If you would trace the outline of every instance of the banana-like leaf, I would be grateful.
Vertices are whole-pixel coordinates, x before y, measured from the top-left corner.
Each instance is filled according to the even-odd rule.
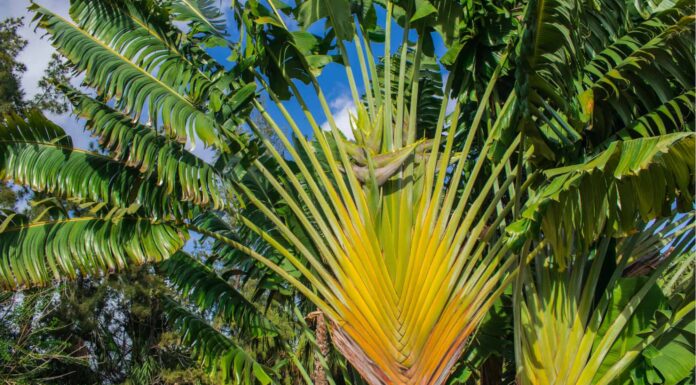
[[[78,274],[87,275],[95,275],[121,270],[129,266],[164,260],[183,246],[186,235],[174,227],[166,224],[153,223],[146,219],[130,218],[107,219],[94,217],[80,217],[44,222],[27,222],[2,226],[0,233],[0,286],[7,289],[15,289],[33,286],[43,286],[65,278],[74,279]]]
[[[572,110],[573,96],[575,89],[573,83],[579,76],[579,71],[582,66],[582,56],[578,49],[578,31],[572,28],[580,12],[579,2],[574,0],[568,1],[559,0],[545,1],[532,0],[527,5],[527,12],[525,16],[526,27],[521,45],[518,60],[517,78],[518,83],[516,91],[524,111],[525,116],[531,116],[539,105],[539,98],[549,99],[564,112]]]
[[[695,80],[693,71],[685,71],[681,68],[696,68],[693,45],[694,21],[692,15],[694,11],[693,5],[688,2],[678,2],[676,6],[653,16],[648,20],[634,27],[602,51],[597,53],[584,68],[583,91],[579,96],[586,119],[590,119],[588,128],[590,139],[596,142],[596,138],[602,140],[619,128],[627,126],[644,113],[654,109],[692,88]]]
[[[523,11],[516,0],[507,0],[498,3],[478,2],[469,3],[462,7],[463,12],[469,13],[459,25],[448,22],[445,28],[458,29],[459,39],[451,44],[447,52],[441,57],[441,61],[453,76],[452,95],[475,104],[485,91],[486,84],[499,64],[509,42],[516,40]],[[459,7],[456,1],[443,1],[450,7]],[[503,69],[503,76],[514,70],[514,65]]]
[[[324,0],[309,0],[301,3],[296,11],[298,20],[304,28],[307,28],[319,20],[326,18],[335,31],[337,38],[345,40],[351,40],[355,32],[351,10],[351,4],[349,0],[334,0],[330,1]]]
[[[98,153],[72,148],[70,140],[60,128],[36,113],[31,113],[27,121],[16,115],[7,116],[4,122],[0,122],[0,179],[10,180],[17,184],[28,186],[35,191],[48,193],[61,197],[75,199],[81,202],[89,202],[125,210],[128,214],[143,213],[157,218],[180,217],[185,216],[188,209],[185,203],[171,197],[167,189],[157,186],[154,178],[150,178],[120,162]]]
[[[634,378],[638,378],[647,384],[655,379],[655,371],[664,381],[664,385],[674,385],[688,383],[689,379],[693,374],[693,362],[695,358],[694,353],[695,347],[692,338],[695,324],[686,319],[658,338],[655,343],[647,347],[642,353],[644,369],[637,365],[630,379],[625,381],[624,384],[636,384]]]
[[[465,6],[461,3],[457,1],[447,0],[424,0],[420,1],[416,1],[413,10],[416,14],[422,9],[429,9],[428,5],[431,3],[433,8],[436,12],[436,17],[434,23],[434,27],[442,36],[445,43],[450,46],[460,38],[464,27],[470,25],[471,22]],[[415,15],[410,18],[412,23],[414,20]]]
[[[651,383],[650,378],[668,378],[680,381],[690,375],[689,370],[676,370],[672,363],[651,359],[660,357],[660,351],[667,352],[679,347],[682,342],[673,333],[682,333],[694,308],[693,296],[681,301],[668,301],[657,282],[676,255],[692,253],[693,221],[683,217],[674,221],[668,228],[684,231],[660,230],[653,232],[655,225],[645,225],[636,235],[617,241],[606,237],[592,246],[588,252],[562,258],[571,260],[572,269],[562,269],[551,248],[546,247],[533,258],[532,265],[523,268],[515,292],[515,305],[518,312],[515,317],[516,351],[518,366],[518,381],[522,384],[574,385]],[[646,235],[664,240],[672,246],[673,255],[662,256],[648,276],[626,277],[625,269],[629,261],[637,259],[636,252]],[[685,357],[674,360],[677,364],[682,363],[693,366],[693,352],[691,358]]]
[[[102,42],[108,42],[109,46],[196,104],[197,108],[209,116],[214,113],[214,117],[210,122],[214,130],[225,137],[226,143],[234,152],[245,145],[233,128],[242,122],[248,111],[248,103],[255,90],[255,84],[241,84],[236,80],[224,74],[224,68],[213,59],[200,45],[198,32],[188,31],[194,35],[187,37],[171,23],[168,12],[178,13],[168,7],[176,5],[169,3],[159,4],[150,0],[126,0],[116,3],[102,0],[98,1],[73,1],[70,13],[80,26]],[[126,103],[125,110],[137,118],[147,110],[134,109]],[[158,128],[158,115],[149,114],[149,123]],[[224,35],[206,37],[206,42],[210,42],[212,38],[222,39]],[[187,140],[194,142],[192,133]],[[219,122],[225,122],[221,125],[215,125]]]
[[[193,225],[200,230],[234,240],[274,262],[294,278],[300,278],[301,275],[293,265],[275,250],[273,246],[255,231],[262,230],[267,234],[280,237],[274,224],[255,205],[246,205],[237,209],[235,215],[226,216],[221,213],[206,212],[194,218]],[[272,270],[248,256],[245,252],[216,238],[211,247],[216,251],[216,263],[221,265],[221,276],[225,279],[239,279],[254,282],[253,301],[265,301],[270,305],[271,301],[294,301],[295,292],[286,281]],[[282,200],[265,177],[255,167],[237,163],[234,159],[229,166],[220,166],[225,174],[231,175],[247,188],[249,192],[266,204],[275,206],[279,214],[284,216],[286,222],[291,223],[294,232],[298,238],[306,239],[303,229],[297,223]],[[257,161],[276,176],[282,175],[282,171],[271,157],[263,156]],[[241,218],[254,224],[254,229],[238,224]],[[232,272],[242,273],[241,277],[234,277]]]
[[[67,94],[74,106],[74,113],[87,120],[86,127],[99,137],[100,144],[111,152],[115,159],[124,162],[126,166],[136,168],[147,177],[155,177],[158,185],[163,185],[167,194],[176,194],[181,201],[190,201],[196,205],[219,209],[223,207],[223,197],[220,178],[212,167],[191,153],[185,150],[182,145],[159,134],[152,128],[133,123],[129,117],[92,98],[75,90],[68,90]]]
[[[224,15],[216,4],[214,0],[174,0],[169,2],[165,5],[174,16],[175,20],[188,23],[190,28],[189,35],[194,36],[198,34],[205,34],[209,39],[204,40],[207,46],[222,45],[227,44],[223,37],[227,34],[227,27]],[[212,37],[217,39],[210,39]]]
[[[261,231],[279,237],[273,223],[253,205],[243,209],[234,220],[243,219],[256,225],[253,230],[244,226],[234,226],[219,216],[213,213],[201,214],[194,219],[193,225],[197,231],[221,236],[225,238],[215,240],[212,245],[219,257],[219,263],[224,264],[226,270],[245,272],[246,280],[255,280],[257,290],[253,297],[256,300],[272,294],[278,299],[282,296],[291,296],[292,292],[285,281],[270,269],[257,261],[250,258],[246,252],[225,241],[231,239],[261,255],[279,266],[285,272],[298,280],[301,276],[300,272],[285,258],[277,252],[270,243],[256,232]],[[302,229],[294,226],[300,236]],[[266,288],[272,292],[266,292],[260,288]],[[288,221],[293,222],[292,218],[288,216]]]
[[[69,148],[73,146],[72,139],[62,128],[46,118],[40,111],[34,110],[24,111],[24,116],[14,113],[3,114],[0,122],[0,137],[3,143],[8,143],[12,141],[27,142],[27,143],[44,142]]]
[[[617,136],[627,137],[632,134],[646,137],[660,135],[664,135],[670,132],[682,131],[684,127],[692,126],[684,131],[693,131],[693,118],[695,107],[693,101],[696,97],[696,91],[692,89],[678,96],[659,106],[650,112],[641,116],[626,128],[618,133]]]
[[[164,304],[166,312],[170,320],[181,335],[184,342],[192,348],[194,356],[199,360],[216,383],[227,384],[242,384],[249,385],[257,383],[267,385],[272,382],[272,371],[255,360],[251,354],[198,316],[193,314],[173,300],[165,298]]]
[[[576,0],[560,0],[542,1],[532,0],[527,3],[523,21],[524,25],[515,66],[514,107],[507,112],[515,117],[510,123],[500,128],[501,132],[497,133],[499,143],[498,147],[506,148],[517,132],[522,131],[533,146],[535,154],[540,157],[556,160],[571,157],[574,153],[570,151],[581,139],[578,124],[579,103],[576,97],[577,83],[581,78],[581,69],[584,64],[584,58],[580,44],[580,30],[576,27],[582,11],[581,2]]]
[[[290,98],[289,79],[298,79],[305,83],[310,83],[312,73],[317,77],[323,67],[336,59],[328,55],[329,51],[335,47],[331,44],[336,34],[330,29],[323,38],[305,31],[290,31],[284,28],[284,20],[277,10],[283,3],[275,1],[268,4],[276,8],[272,11],[263,4],[257,3],[235,4],[238,13],[244,15],[239,22],[244,27],[243,32],[249,37],[249,41],[233,48],[233,56],[240,58],[235,72],[245,73],[245,77],[252,78],[262,74],[268,78],[268,83],[273,91],[274,96],[284,100]],[[301,8],[310,3],[302,3]],[[257,70],[250,67],[257,67]]]
[[[629,5],[611,0],[603,0],[582,5],[576,1],[529,2],[526,19],[527,26],[518,57],[516,78],[517,110],[522,115],[521,127],[534,145],[536,154],[541,158],[566,161],[575,159],[582,154],[581,147],[588,144],[596,146],[657,108],[693,88],[695,62],[693,58],[693,5],[686,1],[665,4],[664,9],[657,11],[644,21],[631,19]]]
[[[86,74],[85,82],[94,87],[108,99],[115,98],[118,106],[125,111],[138,114],[146,108],[151,121],[157,122],[160,115],[165,130],[169,136],[181,142],[198,137],[206,144],[226,148],[221,138],[222,133],[214,120],[198,107],[209,85],[200,75],[190,70],[186,71],[188,64],[179,60],[162,60],[170,58],[167,48],[145,30],[136,28],[131,19],[117,12],[107,13],[115,19],[100,17],[100,7],[83,7],[84,12],[74,10],[73,14],[80,18],[81,27],[68,21],[40,6],[33,4],[31,8],[39,25],[50,34],[53,45],[79,69]]]
[[[632,4],[622,0],[597,0],[592,2],[588,2],[581,4],[582,8],[582,12],[580,20],[583,33],[583,44],[585,53],[588,57],[592,57],[623,36],[635,24],[635,14],[631,12]]]
[[[647,220],[663,216],[671,212],[673,203],[683,210],[690,210],[693,198],[691,194],[694,175],[694,133],[676,133],[668,135],[614,142],[605,150],[582,164],[546,171],[547,183],[529,200],[520,220],[508,227],[509,241],[518,246],[531,234],[541,229],[545,239],[549,242],[560,266],[568,266],[562,256],[568,254],[574,241],[586,246],[602,234],[621,236],[634,229],[638,219]]]
[[[255,338],[261,338],[272,337],[278,333],[275,327],[256,306],[251,302],[240,292],[211,269],[184,252],[178,252],[159,265],[163,273],[178,292],[190,302],[195,304],[202,311],[212,311],[212,314],[233,326],[235,333],[239,333],[242,338],[250,337]]]

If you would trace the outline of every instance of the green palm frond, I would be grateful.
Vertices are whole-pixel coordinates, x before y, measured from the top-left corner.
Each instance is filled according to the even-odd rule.
[[[582,246],[592,242],[602,234],[621,235],[634,229],[638,219],[647,220],[664,216],[670,213],[675,202],[683,210],[690,210],[693,199],[690,193],[693,185],[695,140],[694,133],[676,133],[661,136],[614,142],[604,151],[582,164],[546,171],[547,182],[529,201],[521,214],[522,218],[508,228],[511,237],[510,242],[522,242],[530,233],[541,229],[546,240],[552,247],[558,263],[562,266],[567,266],[563,256],[568,254],[572,244],[578,240]]]
[[[75,90],[68,90],[67,94],[74,106],[74,113],[80,117],[86,119],[86,128],[98,136],[101,146],[110,151],[115,160],[124,162],[126,166],[138,169],[147,178],[154,177],[157,181],[157,185],[162,185],[167,194],[174,194],[182,201],[189,201],[198,206],[208,206],[214,209],[221,209],[224,205],[221,179],[210,165],[184,149],[182,145],[159,134],[152,128],[133,123],[130,117],[111,108],[106,104],[93,99]]]
[[[518,81],[517,94],[521,101],[530,104],[523,105],[526,115],[536,115],[541,104],[539,99],[549,99],[564,112],[572,111],[573,95],[575,91],[573,81],[578,78],[579,71],[583,64],[582,56],[578,50],[578,34],[572,27],[580,11],[579,2],[575,1],[530,1],[527,6],[527,13],[524,21],[526,25],[525,34],[521,43],[518,67]]]
[[[278,332],[276,328],[254,304],[247,299],[244,295],[211,269],[184,252],[178,252],[159,265],[163,273],[179,293],[190,302],[194,304],[202,311],[210,311],[213,315],[234,326],[235,332],[246,338],[267,338],[276,336]]]
[[[101,1],[71,1],[71,14],[74,19],[80,21],[80,25],[92,23],[111,24],[104,37],[123,43],[123,39],[134,38],[139,42],[138,46],[122,52],[129,55],[135,54],[138,62],[147,67],[168,61],[166,73],[173,74],[162,80],[178,83],[183,79],[189,77],[198,83],[194,89],[184,91],[197,95],[196,101],[205,100],[206,94],[211,101],[222,97],[221,91],[230,84],[224,81],[220,82],[221,67],[199,44],[197,37],[199,33],[189,29],[189,37],[172,23],[172,19],[177,20],[181,15],[172,8],[178,3],[184,4],[187,2],[161,2],[157,0],[124,0],[116,2]],[[218,110],[209,105],[212,110]]]
[[[165,310],[170,320],[182,336],[182,340],[192,348],[194,354],[204,366],[212,378],[221,383],[253,384],[257,381],[264,385],[272,383],[271,370],[263,366],[254,359],[252,355],[222,333],[211,326],[207,322],[178,304],[175,300],[165,298],[164,303]]]
[[[696,90],[692,89],[677,96],[636,119],[633,123],[621,131],[617,132],[617,136],[625,138],[632,136],[641,136],[646,137],[660,135],[664,135],[670,132],[685,131],[694,131],[693,123],[693,119],[695,108],[693,101],[696,96]]]
[[[307,28],[319,20],[324,19],[328,19],[335,31],[336,36],[340,39],[347,40],[351,40],[355,32],[355,28],[352,21],[351,5],[349,0],[334,0],[330,1],[324,0],[309,0],[301,3],[296,12],[298,21],[306,28]]]
[[[80,70],[86,73],[85,82],[94,87],[108,99],[115,98],[120,109],[138,115],[146,109],[150,119],[156,127],[160,114],[165,133],[181,142],[198,137],[206,144],[224,148],[221,129],[199,106],[207,90],[205,82],[196,80],[202,77],[190,70],[187,77],[182,72],[188,64],[178,60],[169,60],[162,62],[161,54],[157,55],[157,40],[143,33],[132,23],[128,29],[114,28],[108,19],[79,14],[82,28],[37,5],[31,5],[39,25],[49,33],[54,46]],[[131,19],[124,16],[120,20],[125,22]],[[166,47],[159,52],[169,52]],[[130,42],[131,38],[139,43]],[[149,54],[151,48],[155,54]]]
[[[688,335],[689,314],[694,311],[694,296],[676,301],[667,300],[659,283],[665,270],[674,263],[676,256],[693,254],[693,218],[683,217],[665,225],[664,221],[644,226],[644,231],[619,241],[605,238],[596,243],[585,253],[573,254],[569,259],[572,267],[564,269],[548,246],[534,257],[531,265],[521,271],[515,299],[517,312],[515,320],[518,378],[521,384],[605,384],[627,384],[661,378],[674,385],[691,374],[687,361],[693,360],[693,345],[679,334]],[[663,241],[672,246],[667,256],[660,249],[649,265],[647,275],[627,275],[629,262],[640,261],[641,243],[645,243],[645,235]],[[672,351],[692,356],[683,360],[667,356]]]
[[[117,3],[100,0],[96,1],[75,1],[71,3],[70,14],[77,26],[141,69],[152,75],[179,94],[184,95],[195,104],[201,104],[211,91],[210,74],[201,71],[202,66],[193,62],[180,48],[182,39],[165,21],[144,15],[136,7],[145,5],[127,1]],[[156,16],[158,7],[152,4]]]
[[[593,57],[584,69],[583,92],[580,97],[584,114],[589,114],[589,137],[603,140],[614,131],[626,126],[646,112],[654,109],[680,94],[692,89],[695,79],[692,72],[680,70],[681,67],[695,68],[693,41],[693,7],[683,3],[678,3],[675,7],[664,11],[637,25]]]
[[[623,0],[596,0],[598,1],[586,2],[581,4],[582,9],[581,14],[584,54],[587,57],[594,57],[596,54],[612,44],[627,32],[637,22],[643,21],[642,17],[636,20],[635,14],[632,10],[633,6],[636,2],[632,4]]]
[[[3,223],[0,235],[0,286],[7,289],[46,285],[65,278],[75,279],[77,275],[96,275],[121,270],[128,266],[160,261],[167,258],[183,246],[186,235],[170,225],[154,223],[147,219],[125,217],[117,218],[80,217],[40,222]]]
[[[64,146],[70,148],[73,146],[71,137],[59,126],[50,121],[41,113],[37,110],[27,111],[23,116],[11,113],[2,115],[3,120],[0,123],[0,133],[3,143],[7,143],[14,141],[30,143],[37,142],[44,142],[53,144],[57,146]]]
[[[211,245],[211,249],[215,250],[215,264],[220,272],[220,277],[227,280],[238,280],[243,287],[254,290],[251,298],[254,302],[263,301],[266,307],[271,306],[273,302],[286,303],[294,303],[296,293],[288,283],[271,269],[251,258],[243,251],[230,245],[223,240],[214,239]],[[223,236],[226,239],[232,239],[242,244],[257,253],[264,256],[280,266],[289,274],[295,278],[300,278],[301,274],[260,235],[256,231],[275,236],[280,236],[274,224],[260,211],[255,206],[251,205],[238,210],[238,216],[225,216],[209,212],[203,213],[195,218],[191,223],[199,230]],[[280,199],[276,196],[270,185],[264,184],[265,180],[259,177],[250,177],[254,169],[249,169],[243,178],[254,192],[265,202],[269,204],[275,204],[280,212],[285,212],[284,220],[291,223],[296,222]],[[251,229],[245,226],[240,226],[238,220],[240,216],[255,224],[255,229]],[[305,237],[301,228],[296,224],[292,226],[300,238]]]
[[[518,57],[515,89],[518,99],[517,105],[522,117],[522,127],[535,147],[535,153],[542,158],[565,161],[572,161],[582,154],[583,147],[596,146],[661,105],[693,88],[693,71],[683,71],[684,66],[694,68],[692,36],[693,32],[693,6],[688,2],[665,3],[665,8],[654,13],[646,20],[630,18],[630,5],[608,0],[585,5],[575,2],[529,2],[525,22],[527,26]],[[581,38],[583,31],[591,35],[589,39]]]
[[[37,113],[32,113],[27,121],[18,116],[7,116],[0,126],[0,179],[10,180],[17,184],[29,186],[35,191],[75,200],[79,203],[91,202],[96,205],[90,208],[95,212],[100,209],[121,209],[130,214],[142,213],[157,218],[182,217],[189,210],[184,202],[170,199],[166,188],[162,188],[153,183],[156,179],[147,177],[126,164],[97,153],[73,148],[65,132]]]
[[[464,3],[464,13],[468,15],[465,20],[459,24],[459,39],[448,46],[448,51],[442,56],[441,61],[449,71],[449,76],[453,76],[452,92],[454,96],[468,100],[474,104],[478,102],[478,98],[484,93],[486,84],[499,64],[509,43],[516,40],[520,25],[523,9],[521,2],[514,0],[506,0],[493,2],[476,2]],[[507,78],[501,83],[500,91],[508,92],[512,82],[509,76],[514,70],[514,66],[504,68],[502,76]],[[456,2],[446,2],[451,3],[456,5]]]
[[[200,33],[210,36],[220,38],[224,46],[227,41],[223,39],[227,34],[227,26],[224,16],[216,4],[214,0],[172,0],[164,5],[174,16],[175,21],[187,22],[190,28],[189,35],[194,36]],[[210,46],[215,45],[213,41],[209,40],[204,40],[205,44]]]

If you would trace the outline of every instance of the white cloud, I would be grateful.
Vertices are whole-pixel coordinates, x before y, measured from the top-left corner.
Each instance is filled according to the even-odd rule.
[[[91,142],[93,142],[97,139],[91,137],[90,133],[84,129],[85,121],[67,113],[61,114],[46,113],[47,118],[65,130],[66,133],[72,138],[74,147],[84,149],[88,149]]]
[[[446,109],[446,114],[451,114],[454,110],[458,102],[457,99],[448,98]]]
[[[337,128],[350,140],[355,139],[351,128],[351,114],[356,115],[356,108],[353,100],[348,94],[344,94],[330,102],[330,105]],[[329,131],[330,127],[328,120],[321,125],[322,130]]]
[[[30,23],[34,15],[29,12],[27,8],[30,4],[28,0],[0,0],[0,18],[4,19],[8,17],[24,17],[24,27],[19,30],[20,36],[27,40],[28,43],[24,50],[20,53],[17,59],[26,65],[27,71],[23,74],[22,81],[23,88],[25,92],[26,99],[30,99],[39,92],[38,82],[42,76],[50,60],[52,53],[56,51],[50,44],[47,38],[42,38],[42,30],[38,29],[35,31],[36,24]],[[47,8],[64,17],[68,17],[69,3],[67,0],[44,0],[39,3]]]
[[[55,51],[46,37],[42,38],[44,32],[40,29],[36,29],[36,24],[31,22],[34,15],[26,8],[31,4],[26,0],[0,0],[0,19],[11,17],[24,17],[24,26],[18,31],[21,37],[28,41],[23,51],[17,57],[18,61],[26,65],[27,70],[23,73],[21,81],[26,100],[32,99],[39,91],[38,83],[49,63],[51,56]],[[86,149],[93,140],[84,130],[84,121],[75,118],[67,114],[58,115],[54,114],[47,114],[48,118],[63,128],[73,139],[75,147]],[[69,18],[69,0],[44,0],[39,3],[62,17]],[[82,75],[74,81],[78,84],[83,79]]]
[[[458,102],[456,98],[451,98],[448,96],[446,96],[447,98],[446,114],[451,114],[456,106],[457,102]],[[450,75],[449,72],[445,72],[447,73],[444,73],[442,81],[443,85],[447,83],[449,75]]]
[[[30,4],[28,0],[0,0],[0,19],[11,17],[24,17],[24,27],[19,30],[19,35],[27,41],[27,45],[18,57],[18,61],[26,65],[27,70],[22,77],[22,86],[25,93],[25,99],[30,101],[39,91],[38,82],[44,74],[52,54],[57,51],[51,46],[47,36],[42,38],[44,31],[36,28],[36,24],[31,22],[34,15],[26,9]],[[84,128],[84,120],[76,118],[68,113],[59,115],[48,113],[47,117],[60,126],[71,136],[75,147],[86,149],[95,139]],[[39,4],[69,20],[69,9],[70,5],[68,0],[38,0]],[[212,148],[206,146],[196,137],[196,146],[192,152],[207,162],[212,162],[215,153]],[[73,85],[78,86],[84,78],[84,74],[80,74],[77,78],[72,81]],[[228,9],[232,1],[226,0],[224,9]],[[190,141],[186,147],[191,147]],[[143,118],[148,114],[143,113]],[[83,90],[91,94],[88,90]]]
[[[213,147],[205,145],[201,139],[195,136],[195,146],[192,145],[191,141],[191,137],[188,137],[185,147],[198,157],[207,163],[212,164],[216,155],[216,152]]]

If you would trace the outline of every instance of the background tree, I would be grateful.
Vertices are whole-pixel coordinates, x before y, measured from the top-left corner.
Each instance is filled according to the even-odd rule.
[[[0,112],[5,113],[21,109],[24,105],[23,97],[24,95],[21,87],[20,76],[27,69],[24,65],[16,61],[18,54],[27,44],[26,40],[20,37],[17,31],[23,24],[22,18],[9,18],[4,20],[0,24],[0,42],[2,42],[2,48],[0,48]],[[16,194],[4,181],[0,186],[0,208],[7,209],[13,208],[17,198]]]
[[[204,372],[196,369],[188,350],[177,345],[178,337],[167,326],[155,293],[163,292],[164,283],[145,269],[136,269],[118,277],[82,279],[77,282],[66,282],[53,289],[32,289],[21,293],[3,292],[0,307],[0,381],[4,384],[98,384],[108,383],[147,384],[202,384],[208,382]],[[26,67],[15,59],[27,43],[17,32],[23,24],[23,19],[7,19],[1,23],[2,58],[3,70],[0,74],[0,83],[4,84],[2,96],[4,112],[13,111],[21,113],[30,108],[39,108],[60,114],[68,111],[67,99],[56,85],[68,84],[72,76],[70,69],[59,55],[54,54],[46,72],[38,84],[40,91],[32,101],[25,101],[19,77]],[[47,199],[47,194],[14,187],[3,182],[0,186],[0,209],[6,210],[1,217],[11,216],[18,206],[25,206],[24,215],[41,221],[58,216],[68,210],[79,212],[81,208],[61,199]]]
[[[66,60],[57,53],[53,53],[44,74],[38,83],[40,91],[34,98],[31,104],[32,108],[36,108],[45,111],[49,111],[56,114],[61,114],[69,112],[69,102],[65,94],[59,88],[61,84],[70,84],[73,75],[70,67]]]
[[[27,43],[18,33],[18,29],[22,27],[23,23],[23,18],[7,18],[0,23],[0,41],[2,41],[2,48],[0,48],[0,79],[2,80],[0,84],[0,112],[5,113],[21,109],[25,104],[24,99],[24,93],[21,87],[21,74],[26,71],[26,66],[17,61],[18,54],[23,50]]]

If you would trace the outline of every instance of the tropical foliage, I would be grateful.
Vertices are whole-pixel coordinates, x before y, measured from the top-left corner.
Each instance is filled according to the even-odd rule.
[[[0,125],[0,176],[78,207],[31,219],[9,211],[0,216],[0,282],[7,290],[46,285],[63,279],[99,275],[153,262],[174,293],[163,297],[168,318],[216,382],[261,383],[302,381],[307,383],[432,384],[490,378],[490,369],[472,367],[494,356],[482,343],[499,315],[512,323],[517,382],[535,384],[638,382],[680,383],[692,375],[693,288],[684,286],[693,272],[693,187],[694,7],[690,2],[536,1],[467,2],[435,0],[361,2],[308,0],[292,6],[277,0],[234,2],[226,15],[211,0],[72,0],[69,20],[34,3],[35,20],[76,74],[85,74],[82,87],[55,84],[100,143],[99,152],[75,148],[64,130],[32,110],[7,114]],[[340,126],[332,111],[326,74],[343,73],[355,108],[346,126]],[[192,233],[208,242],[208,258],[191,257],[183,248]],[[193,148],[203,145],[216,151],[215,163],[200,159]],[[215,50],[229,53],[229,62],[216,60]]]
[[[520,337],[516,342],[521,360],[520,382],[524,384],[632,384],[665,383],[675,384],[690,376],[691,365],[677,357],[691,357],[694,347],[691,341],[694,303],[690,289],[677,295],[669,288],[684,272],[675,275],[665,273],[673,259],[684,259],[684,265],[693,262],[693,217],[686,216],[674,221],[657,221],[643,228],[641,232],[622,239],[602,238],[587,251],[571,258],[572,268],[562,269],[554,254],[541,252],[534,256],[536,265],[547,265],[545,269],[525,267],[520,274],[515,294],[519,312],[515,320],[516,331]],[[572,355],[565,349],[554,349],[559,341],[565,341],[574,350]],[[671,244],[666,257],[660,254]],[[682,279],[692,279],[688,272]]]
[[[157,294],[167,290],[159,277],[148,273],[149,266],[124,274],[96,280],[82,279],[52,288],[42,288],[23,292],[21,298],[4,295],[3,300],[3,321],[0,327],[0,343],[3,347],[0,362],[0,384],[93,384],[108,383],[142,385],[148,384],[169,385],[177,384],[198,385],[208,384],[207,376],[190,357],[188,350],[179,344],[177,335],[171,332],[164,321],[163,306]]]

